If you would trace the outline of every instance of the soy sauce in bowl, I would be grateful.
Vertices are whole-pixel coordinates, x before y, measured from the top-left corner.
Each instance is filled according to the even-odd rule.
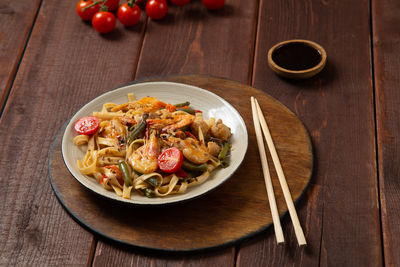
[[[268,62],[270,67],[278,74],[287,78],[300,79],[310,78],[318,73],[324,68],[326,61],[326,52],[321,46],[313,42],[306,40],[290,40],[278,44],[271,48],[268,54]]]

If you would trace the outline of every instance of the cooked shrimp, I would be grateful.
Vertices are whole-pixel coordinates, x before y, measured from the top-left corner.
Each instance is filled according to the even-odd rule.
[[[232,134],[231,133],[231,129],[227,126],[224,124],[223,124],[221,119],[217,119],[219,120],[211,127],[211,136],[222,140],[225,141],[229,140]]]
[[[179,138],[174,137],[170,136],[166,142],[176,147],[180,150],[181,150],[184,157],[190,161],[196,164],[201,164],[205,163],[209,160],[210,156],[208,152],[206,147],[198,141],[197,141],[192,138],[187,138],[183,140]]]
[[[116,117],[109,121],[104,121],[103,123],[104,127],[100,133],[99,136],[106,138],[116,139],[121,146],[125,143],[127,130],[126,128],[121,122],[118,117]]]
[[[194,116],[190,114],[173,114],[172,116],[168,117],[165,119],[150,119],[146,121],[152,126],[158,129],[162,129],[162,131],[173,131],[191,124],[194,120]]]
[[[136,102],[141,106],[141,108],[144,113],[148,113],[156,111],[166,106],[166,104],[156,98],[152,97],[145,97]]]
[[[128,125],[128,126],[136,124],[136,120],[128,116],[121,116],[123,117],[118,117],[120,121],[123,125]]]
[[[133,167],[133,169],[141,173],[145,174],[153,172],[157,170],[158,166],[157,160],[160,153],[160,146],[154,130],[149,139],[145,141],[145,144],[140,147],[131,154],[128,159],[129,164]]]
[[[209,136],[209,131],[210,127],[208,125],[203,119],[202,113],[198,112],[200,113],[196,113],[195,118],[192,124],[191,125],[191,129],[194,135],[198,137],[199,137],[199,129],[201,130],[205,139],[207,140]]]
[[[211,141],[207,143],[207,150],[210,154],[214,156],[218,156],[219,152],[220,154],[221,148],[217,143]]]
[[[145,97],[135,102],[129,102],[116,106],[111,109],[113,112],[121,110],[125,112],[129,110],[136,110],[140,111],[144,113],[148,113],[153,112],[160,109],[166,105],[165,103],[153,97]]]

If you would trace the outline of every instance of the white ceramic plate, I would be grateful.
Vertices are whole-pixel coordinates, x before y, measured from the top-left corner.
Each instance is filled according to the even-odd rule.
[[[239,113],[226,101],[213,93],[197,87],[184,84],[167,82],[149,82],[130,85],[108,92],[94,99],[81,108],[71,119],[68,124],[64,133],[62,143],[62,153],[64,161],[71,174],[85,187],[105,197],[119,201],[128,203],[146,205],[157,205],[178,202],[197,197],[217,187],[230,178],[243,161],[248,145],[248,137],[245,124]],[[189,188],[185,193],[172,195],[166,197],[148,198],[136,193],[131,193],[131,199],[125,199],[116,195],[114,191],[105,190],[95,179],[81,174],[77,167],[77,160],[83,158],[85,154],[85,150],[73,144],[73,138],[77,135],[73,128],[75,122],[82,117],[92,115],[92,111],[100,111],[104,103],[109,102],[120,104],[128,102],[127,94],[133,91],[137,99],[147,96],[155,97],[166,103],[178,103],[190,101],[191,107],[202,110],[204,118],[221,118],[226,125],[230,127],[233,135],[231,141],[234,148],[231,154],[229,167],[225,168],[220,168],[212,172],[209,178],[203,184]]]

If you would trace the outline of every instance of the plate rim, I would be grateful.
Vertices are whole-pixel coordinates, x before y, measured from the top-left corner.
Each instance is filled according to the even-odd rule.
[[[61,154],[64,164],[68,171],[74,178],[77,181],[85,188],[98,195],[107,199],[121,204],[146,207],[144,206],[161,206],[182,203],[196,199],[205,195],[213,191],[218,188],[232,177],[241,166],[248,151],[248,140],[249,138],[246,123],[238,110],[226,100],[213,92],[195,85],[193,85],[181,82],[159,81],[148,81],[139,80],[127,83],[104,92],[88,101],[74,112],[64,124],[65,128],[62,135],[61,142]],[[145,85],[148,84],[163,84],[184,86],[200,92],[208,94],[216,98],[229,108],[235,112],[239,120],[239,124],[244,126],[240,128],[244,131],[245,137],[245,144],[241,142],[241,146],[245,145],[245,148],[243,152],[240,156],[239,163],[233,171],[215,186],[207,189],[191,197],[187,197],[182,199],[174,200],[174,197],[168,198],[159,197],[158,199],[167,199],[167,201],[161,202],[141,202],[133,201],[130,199],[125,199],[116,195],[114,198],[106,195],[86,185],[78,178],[74,174],[66,162],[64,151],[65,142],[64,141],[67,136],[68,125],[69,127],[72,120],[76,115],[78,113],[93,102],[107,95],[126,88],[132,86]],[[175,195],[179,197],[183,195]]]

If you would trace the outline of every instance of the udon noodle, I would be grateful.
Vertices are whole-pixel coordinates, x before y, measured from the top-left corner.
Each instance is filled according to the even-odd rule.
[[[200,184],[208,179],[212,171],[219,167],[226,167],[228,163],[231,132],[229,127],[224,124],[221,119],[212,118],[204,119],[201,110],[194,110],[188,102],[173,105],[165,103],[153,97],[146,97],[136,100],[132,92],[128,96],[128,102],[122,104],[110,103],[105,103],[100,111],[93,112],[92,120],[97,123],[94,133],[89,134],[80,132],[74,139],[75,145],[79,146],[86,152],[85,156],[77,161],[77,166],[82,174],[95,178],[105,189],[114,191],[118,196],[130,199],[131,194],[137,193],[149,197],[163,197],[173,194],[182,194],[189,188]]]

